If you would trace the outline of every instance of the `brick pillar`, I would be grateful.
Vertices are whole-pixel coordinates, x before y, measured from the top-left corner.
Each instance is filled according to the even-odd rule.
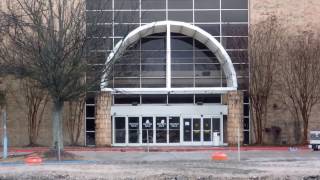
[[[95,122],[95,126],[96,124],[95,131],[95,140],[96,146],[111,146],[112,140],[111,131],[112,133],[111,120],[111,109],[112,97],[110,92],[100,92],[96,98],[96,103]]]
[[[227,130],[227,140],[229,145],[234,146],[232,145],[237,145],[238,141],[238,126],[240,129],[240,142],[242,145],[243,141],[243,93],[239,91],[232,91],[227,94],[228,111]]]

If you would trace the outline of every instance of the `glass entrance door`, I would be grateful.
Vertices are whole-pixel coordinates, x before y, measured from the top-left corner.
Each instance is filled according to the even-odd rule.
[[[193,142],[200,142],[201,140],[201,118],[194,118],[192,119],[193,121],[192,126]]]
[[[221,144],[222,142],[221,138],[222,140],[221,133],[222,135],[221,128],[222,120],[221,116],[212,117],[208,116],[204,116],[206,117],[197,118],[199,117],[191,118],[183,118],[183,127],[182,125],[183,131],[182,129],[183,135],[183,143],[189,145],[211,145],[218,144],[216,143]],[[213,137],[215,136],[216,138]]]
[[[156,143],[167,143],[167,117],[156,117]]]
[[[132,143],[137,143],[141,142],[138,140],[140,139],[139,137],[140,133],[139,128],[139,117],[128,117],[128,135],[129,141],[127,142]]]
[[[147,117],[142,117],[142,143],[153,143],[153,126],[154,128],[153,117],[151,116]]]

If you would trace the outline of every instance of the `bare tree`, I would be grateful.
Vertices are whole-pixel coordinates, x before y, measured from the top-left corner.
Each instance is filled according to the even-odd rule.
[[[52,126],[53,136],[52,147],[63,150],[62,123],[62,114],[64,102],[76,99],[84,94],[91,83],[85,80],[85,74],[87,70],[86,55],[87,40],[86,31],[86,22],[85,5],[83,1],[75,0],[50,0],[46,1],[38,0],[16,0],[10,1],[11,6],[7,4],[7,12],[3,13],[11,29],[7,33],[8,40],[1,52],[1,58],[2,62],[6,62],[14,74],[24,78],[29,78],[34,80],[43,89],[47,91],[53,102]],[[14,6],[11,5],[14,1]]]
[[[265,20],[258,23],[250,26],[249,33],[249,44],[248,55],[250,66],[250,76],[249,95],[251,106],[250,110],[255,140],[257,144],[263,144],[263,135],[264,129],[266,125],[267,119],[268,105],[268,101],[272,92],[276,74],[277,72],[277,63],[278,63],[281,51],[281,46],[283,38],[283,30],[279,24],[275,16],[270,16]]]
[[[319,104],[320,100],[320,85],[319,81],[320,77],[320,35],[305,31],[296,35],[292,34],[288,35],[285,47],[286,50],[281,62],[281,73],[279,77],[279,88],[280,94],[284,103],[289,109],[295,119],[295,123],[298,129],[294,131],[298,136],[301,131],[300,124],[302,124],[303,138],[299,137],[298,142],[307,143],[309,120],[313,109],[315,105]]]
[[[68,111],[66,119],[66,126],[67,130],[70,140],[70,144],[73,145],[78,145],[80,136],[82,131],[84,119],[85,97],[81,97],[77,100],[71,101],[68,102]]]
[[[40,129],[43,118],[44,112],[49,99],[47,92],[39,87],[37,83],[33,80],[29,79],[24,79],[22,83],[22,88],[25,98],[25,104],[27,108],[28,133],[29,139],[29,146],[33,146],[37,145],[37,141],[39,134]]]

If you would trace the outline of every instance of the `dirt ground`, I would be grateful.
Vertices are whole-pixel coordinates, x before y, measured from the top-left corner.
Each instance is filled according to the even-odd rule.
[[[241,153],[241,162],[237,160],[237,153],[233,151],[224,151],[230,159],[226,161],[215,161],[211,160],[212,152],[110,152],[72,152],[77,155],[83,157],[84,160],[75,160],[59,162],[53,161],[47,161],[41,165],[26,165],[20,162],[0,163],[0,179],[77,179],[81,180],[92,179],[163,179],[174,180],[197,179],[201,180],[214,179],[307,179],[313,180],[320,179],[320,152],[314,152],[307,150],[299,150],[295,152],[285,151],[246,151]]]

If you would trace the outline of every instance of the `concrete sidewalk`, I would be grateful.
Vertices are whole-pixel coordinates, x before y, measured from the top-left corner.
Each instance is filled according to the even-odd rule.
[[[154,146],[149,148],[150,153],[151,152],[187,152],[210,151],[238,151],[237,147],[208,147],[186,146],[172,147],[173,146],[154,147]],[[115,152],[145,152],[149,149],[148,148],[147,146],[139,147],[70,147],[66,146],[64,150],[73,152],[80,151],[86,151],[91,152],[89,151]],[[291,146],[242,146],[240,151],[289,151],[290,147]],[[17,152],[24,153],[41,152],[48,151],[50,147],[10,147],[8,152],[15,153],[19,153]],[[306,146],[297,146],[296,148],[299,150],[307,151],[311,150]],[[2,152],[2,148],[0,148],[1,153]]]

